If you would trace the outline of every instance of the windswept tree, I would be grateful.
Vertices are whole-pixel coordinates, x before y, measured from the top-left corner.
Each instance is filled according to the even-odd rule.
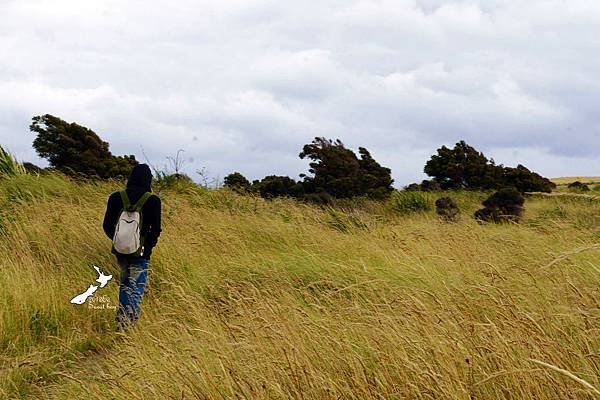
[[[435,179],[444,189],[465,188],[486,188],[493,187],[493,164],[483,154],[467,144],[462,140],[451,149],[445,146],[437,150],[437,154],[432,156],[430,160],[425,164],[424,172]]]
[[[101,140],[97,134],[88,128],[74,123],[69,123],[57,117],[48,114],[33,117],[30,130],[38,135],[32,144],[39,156],[48,160],[51,166],[68,175],[80,175],[103,178],[122,177],[127,176],[137,162],[134,156],[114,156],[109,150],[109,144]]]
[[[305,193],[326,193],[337,198],[347,198],[365,195],[378,198],[384,197],[392,191],[391,169],[383,167],[374,160],[366,148],[360,148],[360,160],[352,150],[346,148],[339,139],[335,141],[321,137],[316,137],[310,144],[306,144],[299,155],[302,159],[307,158],[312,161],[309,164],[309,171],[313,176],[300,175],[304,177]]]
[[[515,187],[519,191],[522,193],[527,192],[550,192],[557,186],[553,182],[530,170],[523,165],[519,164],[516,168],[506,167],[503,168],[503,178],[502,185]]]
[[[361,157],[359,161],[360,171],[361,191],[370,197],[379,199],[387,197],[393,190],[392,185],[394,181],[391,177],[391,169],[381,166],[371,155],[367,149],[363,147],[359,147],[359,153]]]
[[[304,182],[306,191],[310,193],[326,192],[337,198],[348,198],[362,194],[360,184],[360,166],[359,161],[354,152],[344,147],[343,143],[338,139],[334,141],[321,137],[316,137],[311,143],[304,146],[302,152],[298,155],[302,159],[307,158],[311,160],[309,164],[309,172],[314,176],[304,176]]]
[[[442,189],[455,189],[459,188],[474,189],[497,189],[505,187],[512,187],[521,192],[538,191],[549,192],[557,186],[549,180],[521,165],[514,168],[496,165],[493,159],[488,159],[485,155],[463,141],[459,141],[452,149],[442,146],[425,165],[424,172],[433,178],[433,181],[439,183]]]

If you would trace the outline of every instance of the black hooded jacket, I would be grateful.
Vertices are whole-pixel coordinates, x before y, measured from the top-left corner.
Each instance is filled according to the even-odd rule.
[[[148,198],[141,211],[143,216],[140,234],[145,237],[143,258],[149,259],[153,248],[157,243],[161,230],[161,202],[157,195],[153,195]],[[147,164],[138,164],[134,168],[127,182],[126,192],[131,204],[135,204],[145,192],[151,192],[152,173]],[[111,239],[113,238],[117,221],[119,216],[123,209],[123,203],[119,192],[115,192],[110,195],[108,200],[106,212],[104,217],[103,228],[107,236]]]

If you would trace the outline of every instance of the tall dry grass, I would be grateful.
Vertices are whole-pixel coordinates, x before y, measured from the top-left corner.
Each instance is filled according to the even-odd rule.
[[[0,178],[7,176],[13,176],[26,173],[25,169],[23,165],[17,161],[15,157],[1,146],[0,147]]]
[[[0,397],[48,399],[238,399],[558,399],[594,399],[600,386],[600,241],[600,204],[585,199],[529,197],[523,224],[480,225],[471,217],[485,193],[455,193],[464,215],[460,223],[441,224],[432,211],[398,216],[389,206],[366,202],[361,208],[321,209],[282,199],[269,202],[224,191],[209,191],[187,186],[162,191],[164,230],[154,256],[138,329],[128,334],[114,333],[113,312],[71,305],[68,300],[96,279],[88,264],[93,262],[118,275],[100,226],[107,194],[119,187],[118,183],[78,184],[53,175],[38,177],[24,176],[0,182],[2,201],[0,253],[0,348],[1,352]],[[117,304],[117,285],[113,282],[100,294],[109,295],[112,304]]]

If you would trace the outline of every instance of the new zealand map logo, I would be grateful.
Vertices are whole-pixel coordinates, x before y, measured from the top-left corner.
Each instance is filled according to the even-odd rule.
[[[88,299],[94,295],[99,288],[104,288],[112,278],[112,275],[108,275],[102,272],[98,266],[92,264],[92,266],[98,274],[98,278],[95,280],[100,284],[98,285],[90,284],[88,288],[82,293],[77,295],[70,300],[70,303],[78,305],[84,304]]]

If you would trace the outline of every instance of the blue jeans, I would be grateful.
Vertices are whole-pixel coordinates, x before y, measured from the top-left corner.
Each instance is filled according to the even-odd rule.
[[[133,326],[140,316],[140,306],[147,280],[149,263],[149,260],[141,257],[129,257],[117,256],[117,261],[121,268],[120,281],[119,302],[119,306],[116,317],[117,329],[122,330],[128,327]]]

